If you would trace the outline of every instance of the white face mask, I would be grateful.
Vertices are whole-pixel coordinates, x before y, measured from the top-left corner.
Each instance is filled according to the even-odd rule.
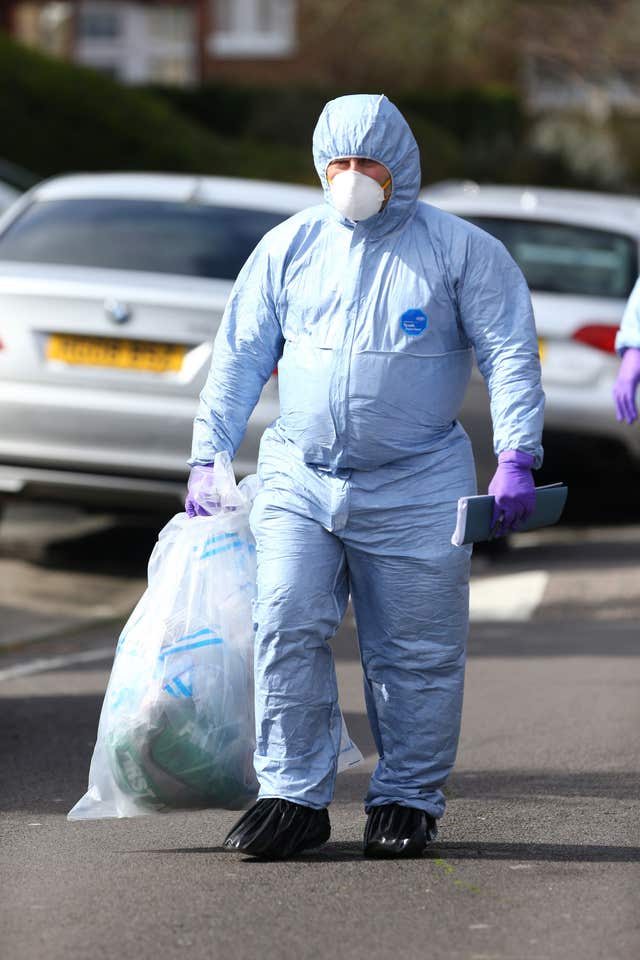
[[[384,189],[376,180],[355,170],[346,170],[335,175],[331,180],[329,185],[333,203],[336,209],[346,218],[352,221],[360,221],[365,220],[379,212],[385,199]]]

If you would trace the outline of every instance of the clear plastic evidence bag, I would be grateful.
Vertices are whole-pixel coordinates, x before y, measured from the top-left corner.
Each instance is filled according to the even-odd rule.
[[[97,739],[90,767],[88,790],[68,814],[69,820],[134,816],[168,809],[202,807],[241,808],[253,800],[258,790],[252,762],[255,745],[253,682],[253,637],[252,604],[256,587],[256,550],[249,526],[249,514],[258,481],[253,476],[236,485],[228,458],[222,506],[213,516],[188,518],[184,512],[175,516],[161,532],[148,564],[148,586],[120,635],[100,718]],[[339,771],[360,762],[362,755],[350,739],[343,720],[338,766]]]

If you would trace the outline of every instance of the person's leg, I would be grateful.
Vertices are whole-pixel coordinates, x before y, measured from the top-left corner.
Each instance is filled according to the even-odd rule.
[[[367,806],[395,802],[418,807],[438,817],[444,812],[444,798],[441,788],[453,765],[458,741],[462,703],[468,612],[468,551],[440,543],[435,535],[430,559],[383,557],[352,549],[348,552],[353,602],[364,667],[369,716],[381,756],[367,795]]]
[[[277,494],[267,488],[259,493],[250,519],[257,543],[258,588],[254,614],[256,624],[255,653],[256,722],[257,742],[254,763],[260,787],[259,798],[282,798],[320,810],[332,800],[340,742],[341,728],[333,654],[329,644],[343,616],[348,596],[345,560],[341,542],[312,518],[286,510]]]
[[[443,814],[445,803],[442,787],[454,763],[460,729],[468,616],[468,582],[471,550],[451,546],[458,497],[475,492],[475,477],[467,443],[461,441],[440,464],[432,457],[427,469],[416,469],[415,476],[400,474],[395,483],[385,474],[383,486],[362,491],[354,499],[359,505],[350,518],[345,540],[352,595],[365,678],[367,708],[380,756],[366,799],[367,812],[378,806],[393,804],[418,809],[436,818]]]
[[[225,847],[264,857],[288,857],[326,842],[331,832],[327,808],[333,796],[341,738],[341,722],[333,657],[329,643],[343,617],[349,595],[343,543],[329,531],[335,524],[335,513],[339,508],[346,483],[305,464],[298,453],[275,428],[266,431],[261,444],[258,474],[261,485],[251,515],[251,526],[256,539],[258,567],[257,598],[254,606],[256,737],[254,764],[260,788],[258,801],[237,823],[225,840]]]

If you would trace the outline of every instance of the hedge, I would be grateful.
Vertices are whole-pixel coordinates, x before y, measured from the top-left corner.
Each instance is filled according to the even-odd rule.
[[[488,182],[523,183],[579,188],[632,190],[640,184],[640,123],[637,117],[612,117],[608,126],[614,148],[620,155],[620,175],[612,176],[611,165],[604,160],[587,170],[580,158],[589,144],[603,137],[598,122],[583,118],[585,141],[579,152],[560,145],[542,150],[534,135],[541,118],[527,114],[516,91],[503,87],[491,87],[453,90],[387,91],[410,122],[421,150],[424,183],[457,178]],[[227,83],[209,83],[194,90],[154,87],[150,89],[185,115],[217,135],[260,142],[266,156],[273,145],[291,149],[298,156],[310,147],[314,124],[325,102],[345,91],[328,88],[274,88],[231,85]],[[304,162],[292,165],[290,179],[295,179],[295,169],[306,170]],[[561,114],[555,118],[560,125],[573,121]]]
[[[517,95],[512,91],[492,88],[484,90],[465,90],[440,93],[416,93],[390,92],[390,96],[406,116],[416,136],[422,153],[424,181],[478,174],[482,159],[493,155],[497,142],[514,151],[525,126]],[[197,89],[189,90],[155,86],[149,89],[201,125],[219,135],[248,138],[266,144],[279,144],[298,150],[304,143],[309,149],[315,123],[325,103],[344,92],[336,89],[240,87],[222,83],[208,83]]]
[[[17,44],[0,32],[0,158],[32,171],[41,177],[69,171],[120,170],[149,170],[266,177],[288,180],[287,171],[292,169],[297,179],[314,177],[309,151],[297,151],[274,144],[271,150],[249,140],[233,140],[206,129],[171,106],[167,99],[139,89],[125,87],[97,71],[57,60]]]
[[[0,34],[0,159],[45,176],[77,170],[147,170],[229,175],[309,183],[317,182],[311,155],[311,139],[315,122],[325,102],[345,91],[298,87],[272,88],[210,83],[198,89],[129,88],[94,70],[56,60],[22,46]],[[563,136],[551,147],[535,134],[542,120],[525,115],[515,91],[499,88],[465,90],[388,91],[412,126],[422,152],[423,183],[455,178],[499,182],[525,182],[560,186],[630,190],[640,184],[640,124],[637,117],[611,118],[605,130],[581,121],[578,147],[571,137]],[[599,145],[590,164],[583,162],[590,144]],[[558,115],[554,121],[569,131],[569,120]],[[606,157],[619,155],[619,162],[611,164]]]

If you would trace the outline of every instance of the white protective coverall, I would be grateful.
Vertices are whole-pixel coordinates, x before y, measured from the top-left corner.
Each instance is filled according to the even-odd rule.
[[[211,463],[219,450],[236,451],[263,385],[279,363],[280,416],[262,438],[258,470],[261,485],[251,517],[258,550],[255,669],[257,746],[254,760],[262,797],[279,797],[320,809],[332,801],[341,726],[331,642],[351,595],[357,626],[369,719],[380,757],[366,797],[367,807],[394,802],[441,816],[445,807],[442,786],[454,763],[460,725],[468,616],[469,549],[451,546],[458,498],[476,492],[471,443],[456,419],[471,371],[473,348],[490,392],[496,452],[515,449],[531,453],[540,466],[543,404],[536,334],[529,293],[522,274],[501,243],[474,226],[417,200],[421,180],[418,147],[403,116],[383,95],[341,97],[325,106],[314,133],[314,158],[327,201],[292,217],[265,235],[239,275],[216,339],[212,364],[195,423],[191,464]],[[332,159],[361,156],[385,164],[392,177],[391,198],[381,211],[358,224],[344,219],[332,205],[325,171]]]
[[[629,348],[633,348],[640,349],[640,278],[638,278],[628,299],[623,316],[620,328],[617,334],[615,344],[616,351],[620,353]]]

